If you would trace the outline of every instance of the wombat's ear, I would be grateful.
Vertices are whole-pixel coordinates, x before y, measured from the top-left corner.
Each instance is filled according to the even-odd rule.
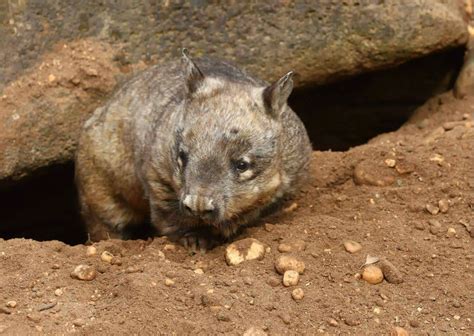
[[[293,88],[293,72],[291,71],[272,84],[265,88],[263,92],[263,100],[266,108],[270,114],[274,117],[279,117],[287,100],[291,93]]]
[[[204,76],[201,71],[197,66],[190,58],[188,55],[188,50],[184,48],[182,50],[182,59],[184,71],[184,76],[186,84],[188,90],[188,94],[192,94],[197,91],[204,79]]]

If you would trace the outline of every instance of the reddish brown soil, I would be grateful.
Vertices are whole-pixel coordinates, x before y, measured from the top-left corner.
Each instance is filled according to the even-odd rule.
[[[380,136],[369,143],[346,152],[314,152],[313,169],[314,182],[300,194],[297,210],[265,219],[260,226],[248,229],[239,239],[245,236],[256,238],[271,248],[263,260],[246,262],[232,267],[225,263],[225,246],[219,247],[203,255],[188,255],[183,248],[165,249],[166,239],[160,238],[148,241],[106,241],[96,244],[98,254],[86,257],[86,247],[82,245],[72,247],[56,241],[41,243],[24,239],[0,240],[0,334],[11,335],[23,334],[148,335],[211,335],[220,334],[241,335],[252,326],[261,328],[270,335],[387,335],[398,325],[414,335],[472,335],[474,331],[473,318],[474,154],[474,129],[473,125],[474,97],[459,101],[447,94],[432,100],[419,110],[413,120],[396,132]],[[281,286],[281,276],[274,271],[274,262],[279,253],[277,247],[281,241],[305,240],[307,249],[295,254],[307,264],[299,285],[304,291],[305,297],[297,303],[291,296],[292,288]],[[388,258],[403,275],[404,282],[399,284],[384,282],[374,286],[357,278],[367,254]],[[82,281],[70,278],[70,273],[79,264],[93,265],[100,272],[93,281]],[[436,205],[443,199],[450,201],[447,213],[431,214],[426,209],[427,204]],[[354,255],[345,251],[342,242],[349,239],[359,242],[363,249]],[[100,255],[105,249],[120,259],[122,265],[112,265],[102,261]],[[354,170],[367,177],[365,181],[379,186],[354,184]],[[446,121],[461,121],[465,121],[446,132],[442,126]],[[390,169],[385,162],[386,158],[395,158],[396,166]],[[13,309],[5,306],[10,299],[18,303]],[[173,286],[165,286],[166,277],[175,281]],[[200,267],[204,274],[193,272]]]

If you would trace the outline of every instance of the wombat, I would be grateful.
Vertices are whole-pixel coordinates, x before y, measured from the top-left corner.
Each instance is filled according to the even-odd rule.
[[[92,240],[111,238],[124,238],[129,228],[148,222],[161,234],[181,243],[189,249],[205,251],[225,239],[233,236],[242,227],[257,220],[261,215],[273,211],[283,198],[295,192],[307,178],[311,147],[304,125],[287,104],[287,100],[293,88],[292,71],[270,85],[248,74],[227,62],[205,58],[192,60],[184,49],[181,62],[176,61],[152,67],[137,75],[120,88],[104,106],[97,109],[84,125],[76,155],[76,180],[82,213]]]

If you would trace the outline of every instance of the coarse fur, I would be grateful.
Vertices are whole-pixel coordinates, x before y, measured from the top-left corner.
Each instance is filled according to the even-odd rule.
[[[261,214],[298,189],[307,176],[311,147],[304,125],[286,103],[293,86],[291,72],[270,85],[225,62],[206,58],[193,60],[183,51],[182,61],[152,67],[131,79],[104,106],[97,109],[84,126],[76,155],[76,180],[82,212],[92,241],[110,237],[123,238],[128,228],[149,222],[162,234],[177,240],[194,250],[211,248],[218,239],[232,237],[239,228],[255,221]]]

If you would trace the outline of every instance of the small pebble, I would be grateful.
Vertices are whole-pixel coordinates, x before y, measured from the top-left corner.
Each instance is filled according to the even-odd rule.
[[[410,173],[412,173],[415,169],[416,168],[414,164],[410,162],[402,161],[396,164],[395,168],[398,173],[402,175]]]
[[[306,249],[306,242],[302,240],[298,240],[286,241],[286,240],[280,243],[277,249],[277,250],[282,253],[292,252],[305,251]]]
[[[264,226],[265,231],[270,232],[272,232],[274,228],[274,224],[269,223],[265,223]]]
[[[293,203],[287,207],[283,209],[283,212],[287,212],[286,213],[295,211],[298,207],[298,204],[297,203]]]
[[[199,268],[198,268],[194,270],[194,273],[200,275],[204,274],[204,273],[203,269]]]
[[[85,325],[85,321],[83,319],[79,318],[75,319],[72,323],[73,325],[77,327],[81,327]]]
[[[54,291],[55,296],[61,296],[63,294],[63,290],[59,288]]]
[[[395,167],[396,163],[396,160],[394,159],[389,158],[384,161],[387,166],[392,168]]]
[[[440,166],[442,166],[444,161],[445,161],[445,160],[443,156],[437,153],[435,153],[429,160],[433,162],[435,162]]]
[[[418,328],[420,325],[420,323],[418,321],[414,320],[410,320],[409,323],[410,326],[414,328]]]
[[[362,249],[362,245],[357,242],[350,240],[348,240],[343,243],[346,250],[348,252],[352,254],[352,253],[356,253],[360,251]]]
[[[7,307],[11,308],[15,308],[17,306],[17,302],[13,300],[9,301],[6,303],[6,305]]]
[[[383,259],[379,261],[379,266],[383,274],[383,275],[387,282],[394,284],[399,284],[403,282],[403,276],[402,274],[392,263],[385,259]]]
[[[293,251],[305,251],[306,249],[306,242],[303,240],[295,240],[291,242],[290,241],[290,246],[291,246]]]
[[[304,297],[304,292],[302,288],[297,288],[292,291],[292,298],[297,301],[302,300]]]
[[[114,256],[111,261],[110,263],[113,265],[121,266],[122,264],[122,259],[119,257]]]
[[[275,267],[276,271],[280,274],[284,274],[286,271],[291,270],[297,271],[298,273],[303,274],[305,269],[305,263],[302,261],[293,256],[287,255],[280,255],[275,262]]]
[[[409,336],[409,335],[408,331],[401,327],[398,327],[398,326],[394,328],[391,333],[391,336]]]
[[[430,227],[430,233],[434,235],[437,235],[441,233],[442,229],[441,223],[438,221],[433,219],[429,221]]]
[[[37,309],[37,311],[44,311],[52,308],[56,306],[57,305],[57,301],[54,301],[52,302],[40,305]]]
[[[456,234],[456,230],[454,228],[450,227],[451,228],[448,228],[447,232],[447,236],[450,237],[454,237]]]
[[[328,324],[331,326],[336,327],[340,324],[334,319],[332,317],[328,322]]]
[[[279,316],[282,321],[286,324],[287,324],[287,325],[291,323],[291,318],[289,314],[287,313],[280,313]]]
[[[168,251],[175,251],[176,249],[176,245],[172,244],[165,244],[163,248],[163,250]]]
[[[416,227],[414,228],[421,231],[425,229],[425,224],[422,222],[421,221],[417,221],[418,222],[415,222],[414,226]]]
[[[126,274],[127,273],[136,273],[143,272],[144,270],[144,268],[140,266],[130,266],[125,269]]]
[[[244,332],[243,336],[266,336],[268,335],[263,329],[256,327],[251,327]]]
[[[431,214],[433,215],[437,215],[439,213],[440,209],[438,207],[431,204],[427,204],[426,206],[426,210]]]
[[[42,317],[38,314],[36,313],[29,313],[31,314],[27,314],[27,318],[32,321],[36,323],[40,322],[41,318]]]
[[[345,317],[344,319],[344,323],[349,326],[357,326],[361,323],[359,321],[351,317]]]
[[[282,253],[291,252],[292,249],[290,245],[289,244],[281,243],[283,244],[279,244],[277,250],[278,248],[278,251]]]
[[[461,317],[458,315],[454,315],[453,318],[455,320],[460,320]]]
[[[271,286],[272,287],[276,287],[280,285],[280,279],[279,279],[276,277],[273,276],[271,277],[267,280],[267,284]]]
[[[232,243],[227,246],[225,254],[226,261],[228,265],[233,266],[240,264],[244,261],[255,260],[260,260],[264,258],[266,252],[265,245],[256,239],[250,238],[239,240]]]
[[[168,278],[166,278],[165,281],[165,285],[169,287],[173,286],[175,283],[172,279]]]
[[[111,253],[107,251],[103,251],[105,252],[102,252],[101,256],[101,260],[108,263],[111,263],[113,258],[114,258],[114,255]]]
[[[364,268],[362,275],[362,278],[367,282],[371,284],[377,284],[382,282],[384,277],[383,274],[382,270],[377,266],[373,265],[369,265]]]
[[[227,312],[223,311],[219,311],[217,314],[217,319],[220,321],[225,322],[229,322],[231,321],[231,317],[230,316]]]
[[[96,247],[91,245],[92,246],[87,246],[86,252],[86,256],[92,256],[96,255],[97,251],[97,248]]]
[[[78,265],[73,271],[71,274],[71,277],[77,279],[86,281],[90,281],[96,278],[97,274],[97,272],[95,268],[87,265]]]
[[[438,206],[441,213],[447,213],[449,209],[449,201],[445,199],[441,199],[440,201],[439,199]]]
[[[283,276],[283,285],[287,287],[297,285],[299,281],[299,276],[300,276],[298,272],[293,270],[289,270],[285,272]]]

